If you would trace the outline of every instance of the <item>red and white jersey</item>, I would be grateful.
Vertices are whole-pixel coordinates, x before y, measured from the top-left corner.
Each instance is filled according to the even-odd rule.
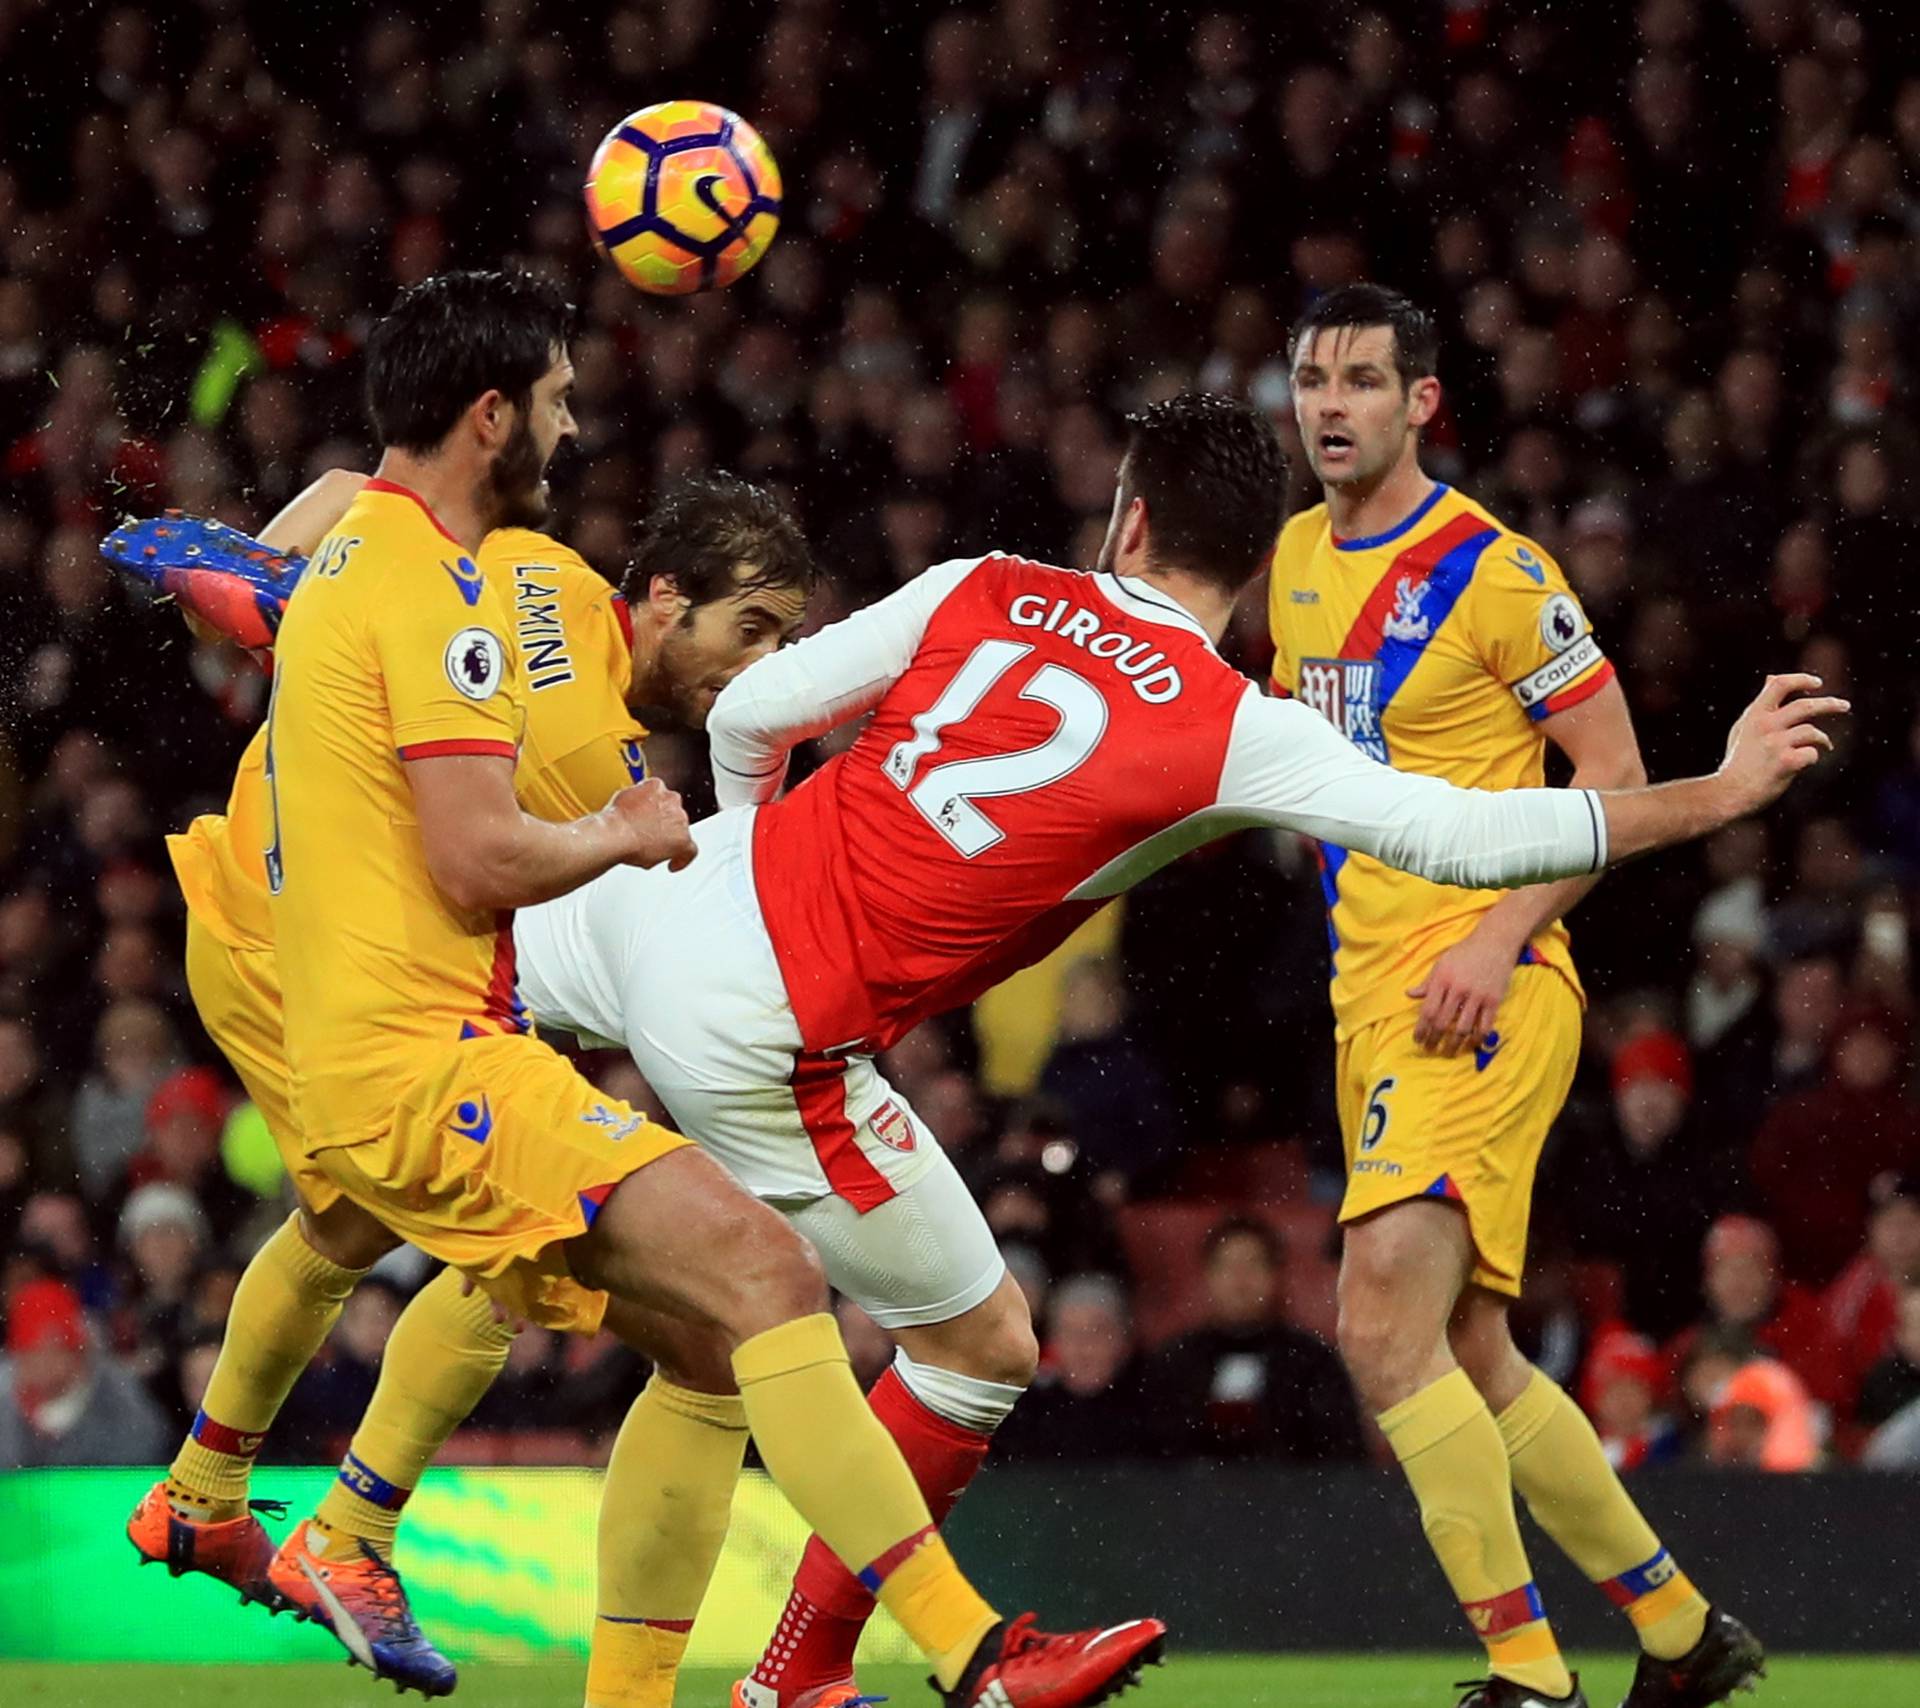
[[[1099,905],[1198,844],[1252,825],[1284,827],[1370,853],[1444,883],[1516,885],[1599,870],[1606,858],[1604,814],[1587,791],[1470,792],[1370,760],[1301,703],[1269,699],[1222,660],[1193,616],[1146,581],[1066,570],[998,554],[940,564],[883,601],[742,673],[719,698],[708,724],[722,807],[760,806],[752,832],[752,881],[806,1051],[868,1052],[884,1048],[929,1015],[968,1001],[1050,950]],[[853,746],[777,801],[790,747],[871,710],[872,719]]]

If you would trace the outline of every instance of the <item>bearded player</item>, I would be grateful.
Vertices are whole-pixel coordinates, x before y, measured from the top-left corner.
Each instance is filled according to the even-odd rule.
[[[1411,1481],[1429,1540],[1490,1660],[1491,1679],[1466,1699],[1475,1708],[1534,1708],[1583,1702],[1547,1622],[1516,1524],[1515,1487],[1549,1535],[1632,1621],[1644,1649],[1628,1708],[1689,1708],[1716,1701],[1763,1670],[1760,1646],[1736,1620],[1710,1608],[1640,1516],[1575,1403],[1516,1350],[1507,1319],[1521,1282],[1534,1169],[1578,1061],[1583,998],[1562,917],[1597,881],[1591,875],[1505,892],[1437,885],[1330,837],[1320,849],[1332,944],[1339,1112],[1348,1166],[1338,1339],[1347,1368]],[[1420,469],[1418,439],[1440,402],[1432,321],[1404,297],[1364,284],[1329,293],[1302,320],[1292,339],[1292,385],[1299,429],[1325,501],[1289,521],[1274,558],[1269,592],[1276,692],[1308,703],[1363,752],[1400,770],[1490,791],[1540,786],[1549,744],[1571,761],[1574,788],[1635,786],[1645,777],[1623,693],[1560,569],[1543,550]]]
[[[390,1559],[418,1475],[498,1374],[512,1339],[486,1300],[449,1268],[408,1301],[393,1332],[374,1399],[321,1506],[282,1561],[247,1507],[252,1467],[283,1398],[363,1270],[326,1259],[308,1223],[331,1213],[340,1193],[301,1151],[289,1102],[281,999],[264,862],[267,798],[264,729],[243,756],[225,815],[205,815],[168,844],[188,908],[186,969],[198,1012],[273,1132],[303,1208],[256,1253],[244,1275],[206,1401],[165,1482],[148,1491],[129,1528],[144,1557],[223,1577],[249,1597],[307,1612],[325,1611],[293,1559],[304,1551],[331,1561],[330,1587],[364,1635],[376,1672],[426,1693],[452,1688],[457,1673],[417,1627]],[[731,677],[793,633],[813,582],[812,560],[794,522],[767,493],[735,479],[712,477],[680,483],[649,512],[620,593],[561,541],[527,526],[489,533],[474,562],[511,589],[514,634],[526,666],[528,712],[514,784],[521,804],[536,817],[563,823],[596,811],[646,773],[637,708],[660,707],[695,728]],[[664,1345],[652,1320],[645,1349],[663,1367],[629,1413],[619,1450],[656,1469],[686,1456],[743,1451],[746,1428],[739,1399],[705,1347],[690,1360],[684,1333]],[[281,552],[308,553],[366,487],[365,476],[331,471],[263,529],[261,542]],[[259,615],[250,587],[200,571],[178,595],[202,628]],[[655,1507],[656,1485],[637,1479],[609,1530],[676,1540]],[[685,1634],[651,1628],[624,1636],[655,1648]],[[623,1546],[618,1555],[629,1570],[647,1571],[647,1550]],[[139,561],[117,540],[116,562]]]
[[[899,1332],[905,1352],[873,1396],[938,1516],[975,1474],[1020,1382],[968,1376],[969,1329],[998,1323],[974,1303],[999,1298],[1006,1268],[941,1148],[873,1058],[925,1018],[968,1001],[1046,953],[1105,902],[1194,846],[1255,824],[1304,830],[1441,882],[1477,886],[1565,878],[1705,830],[1765,803],[1826,744],[1811,719],[1843,708],[1838,700],[1787,701],[1813,678],[1772,680],[1736,730],[1727,765],[1715,777],[1631,792],[1462,789],[1363,757],[1302,704],[1266,698],[1215,651],[1238,595],[1266,563],[1279,521],[1285,467],[1272,429],[1251,410],[1219,398],[1187,395],[1135,419],[1098,573],[1077,573],[998,554],[937,565],[883,601],[743,672],[719,699],[707,728],[723,813],[695,828],[701,856],[681,874],[615,872],[518,918],[521,989],[541,1023],[626,1045],[677,1121],[757,1195],[785,1209],[819,1247],[830,1278]],[[830,1708],[854,1698],[853,1650],[873,1603],[866,1584],[816,1538],[762,1662],[735,1690],[735,1708]],[[859,739],[784,799],[778,797],[793,745],[870,713]]]
[[[677,801],[657,789],[621,789],[601,812],[560,825],[528,817],[513,797],[513,766],[525,716],[523,660],[507,641],[512,605],[470,558],[490,529],[542,513],[546,457],[571,430],[563,304],[525,276],[456,273],[411,288],[369,340],[370,393],[384,448],[381,469],[321,544],[279,633],[266,748],[266,858],[292,1125],[303,1155],[340,1193],[331,1215],[301,1220],[337,1269],[405,1238],[466,1272],[511,1313],[558,1328],[591,1329],[613,1297],[714,1326],[732,1346],[732,1371],[764,1459],[801,1511],[817,1513],[932,1661],[947,1702],[1091,1702],[1131,1674],[1163,1629],[1148,1619],[1061,1639],[1001,1620],[957,1571],[902,1460],[855,1389],[811,1254],[792,1232],[677,1136],[596,1092],[530,1034],[513,981],[511,909],[556,895],[615,862],[692,859]],[[312,1555],[304,1525],[287,1547],[342,1641],[361,1629],[332,1586],[349,1560]]]

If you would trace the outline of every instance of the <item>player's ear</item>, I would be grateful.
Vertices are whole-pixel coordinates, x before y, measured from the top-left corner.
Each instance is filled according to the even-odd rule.
[[[468,415],[480,444],[487,450],[496,450],[505,445],[511,435],[514,423],[514,405],[502,391],[495,388],[482,393],[469,408]]]
[[[664,573],[656,573],[650,579],[648,585],[648,609],[663,628],[676,625],[692,604],[691,599],[682,591],[675,577]]]
[[[1128,554],[1145,552],[1149,530],[1149,515],[1145,498],[1135,495],[1130,501],[1123,517],[1120,540],[1121,549]]]
[[[1423,428],[1437,413],[1442,400],[1442,389],[1437,378],[1429,375],[1415,379],[1408,389],[1408,413],[1410,425]]]

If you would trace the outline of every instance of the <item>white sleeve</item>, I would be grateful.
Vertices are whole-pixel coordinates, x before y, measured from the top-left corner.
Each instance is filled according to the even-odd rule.
[[[1489,791],[1459,788],[1438,778],[1395,770],[1362,754],[1314,710],[1297,700],[1267,698],[1251,687],[1237,711],[1218,801],[1234,818],[1289,829],[1371,856],[1434,882],[1473,888],[1514,887],[1597,872],[1607,865],[1606,820],[1594,791],[1546,788]]]
[[[784,780],[790,749],[872,709],[909,666],[936,608],[984,558],[968,558],[936,564],[892,594],[791,647],[766,656],[736,677],[718,697],[706,723],[718,802],[723,809],[761,803],[776,797]]]

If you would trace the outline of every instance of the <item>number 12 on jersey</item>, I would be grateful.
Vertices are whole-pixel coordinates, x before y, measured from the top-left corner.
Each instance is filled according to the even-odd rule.
[[[913,736],[894,745],[882,766],[886,776],[961,855],[971,859],[1004,840],[1006,832],[974,803],[981,799],[1026,794],[1059,782],[1088,761],[1106,732],[1109,716],[1106,700],[1091,682],[1062,666],[1047,662],[1034,671],[1021,688],[1018,697],[1052,707],[1061,718],[1054,732],[1039,744],[1013,751],[954,760],[921,770],[922,763],[940,752],[945,731],[973,717],[992,688],[1035,649],[1028,643],[992,638],[977,645],[931,706],[912,720]]]

